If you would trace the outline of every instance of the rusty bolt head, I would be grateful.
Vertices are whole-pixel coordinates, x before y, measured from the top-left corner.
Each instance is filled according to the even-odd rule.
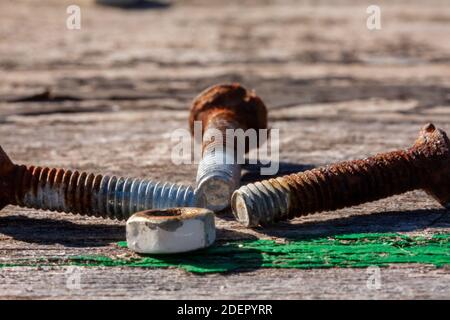
[[[420,132],[419,136],[414,145],[413,148],[422,153],[427,158],[433,158],[433,161],[429,163],[428,173],[423,189],[443,206],[448,208],[450,204],[450,143],[446,133],[442,130],[437,128],[431,123],[424,126]],[[431,156],[432,151],[436,156]]]
[[[12,185],[11,187],[12,181],[11,175],[14,170],[14,165],[13,163],[1,147],[0,148],[0,210],[4,208],[7,205],[11,203],[12,199]]]
[[[222,84],[213,86],[203,91],[195,98],[191,107],[189,119],[191,134],[194,134],[194,121],[202,121],[202,127],[204,132],[209,119],[223,112],[225,117],[230,118],[238,122],[242,130],[253,129],[257,130],[267,128],[267,111],[266,107],[260,98],[253,92],[247,90],[239,84],[234,83],[232,84]]]
[[[257,130],[256,135],[259,140],[259,129],[267,129],[267,111],[263,101],[252,92],[247,90],[238,84],[220,84],[207,89],[195,98],[191,108],[189,121],[192,135],[194,135],[194,121],[202,121],[202,140],[197,142],[202,143],[202,158],[197,173],[197,184],[196,195],[198,200],[197,205],[208,208],[215,211],[219,211],[229,206],[232,192],[239,186],[240,176],[240,165],[226,160],[222,163],[216,163],[216,159],[224,158],[229,159],[234,155],[228,147],[229,139],[236,139],[233,133],[229,134],[228,129],[241,129],[245,131],[251,129]],[[223,142],[203,140],[203,136],[208,129],[215,129],[221,132],[223,138]],[[222,143],[221,147],[225,146],[227,150],[217,151],[215,146]],[[245,144],[245,151],[249,152],[250,144]],[[262,141],[257,141],[256,146],[259,146]]]

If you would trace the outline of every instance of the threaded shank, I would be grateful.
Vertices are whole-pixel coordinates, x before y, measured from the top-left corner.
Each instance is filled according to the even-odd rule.
[[[203,144],[202,149],[202,158],[198,165],[197,176],[196,180],[197,184],[196,195],[199,200],[200,205],[209,209],[216,211],[222,210],[229,206],[231,195],[235,189],[239,186],[241,174],[241,166],[237,161],[235,148],[227,145],[227,141],[234,140],[234,135],[226,133],[226,129],[235,129],[239,126],[235,122],[217,117],[209,122],[206,131]],[[216,133],[220,133],[221,139],[210,139],[212,130],[217,130]]]
[[[233,194],[232,203],[233,211],[237,219],[245,225],[249,226],[264,225],[320,211],[334,210],[375,200],[423,187],[423,179],[427,174],[427,160],[422,152],[408,151],[398,151],[378,155],[367,159],[345,162],[277,178],[263,181],[241,187]]]
[[[208,150],[204,153],[202,158],[198,166],[196,182],[200,184],[213,176],[221,176],[224,180],[229,181],[235,186],[239,186],[240,177],[241,169],[241,165],[237,164],[233,156],[233,153],[222,150],[219,148],[214,149],[214,143],[212,143],[208,146]]]
[[[36,167],[16,166],[14,186],[15,194],[15,204],[24,207],[99,217],[107,217],[122,220],[126,219],[135,212],[154,208],[187,207],[194,205],[194,194],[191,187],[142,179],[96,175],[83,172]]]

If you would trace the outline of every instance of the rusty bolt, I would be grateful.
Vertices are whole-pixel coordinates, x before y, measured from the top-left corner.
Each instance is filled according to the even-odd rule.
[[[190,206],[194,206],[194,194],[192,187],[143,179],[104,176],[69,170],[19,165],[14,164],[0,146],[0,209],[9,204],[24,207],[92,216],[114,218],[120,220],[125,220],[132,214],[139,211],[156,208],[162,208]]]
[[[239,187],[241,175],[241,168],[236,159],[236,147],[234,143],[232,149],[227,142],[235,138],[234,134],[227,133],[227,129],[241,129],[245,131],[249,129],[255,129],[258,135],[258,129],[267,129],[267,110],[261,99],[238,84],[221,84],[208,88],[195,98],[191,108],[189,121],[192,135],[194,132],[194,121],[202,121],[202,158],[199,164],[197,174],[197,187],[195,192],[198,206],[205,207],[214,211],[219,211],[229,206],[232,192]],[[222,141],[216,141],[206,138],[208,130],[214,129],[220,131],[222,135]],[[245,150],[249,149],[247,143]]]
[[[450,146],[448,138],[444,130],[436,129],[433,124],[428,124],[422,128],[414,145],[409,149],[380,154],[365,159],[343,162],[307,171],[267,180],[244,186],[234,192],[232,199],[232,206],[233,212],[238,221],[249,227],[268,225],[277,221],[286,220],[316,212],[334,210],[384,198],[416,189],[423,189],[445,207],[449,207],[450,201]]]

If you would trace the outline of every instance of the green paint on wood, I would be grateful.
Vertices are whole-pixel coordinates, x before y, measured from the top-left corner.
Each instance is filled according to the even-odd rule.
[[[299,268],[304,269],[315,268],[384,266],[397,263],[416,263],[429,264],[439,267],[450,264],[450,233],[440,234],[429,236],[412,236],[390,233],[371,233],[367,234],[348,234],[325,238],[315,238],[290,241],[282,244],[269,240],[257,240],[235,241],[217,244],[210,248],[190,253],[174,255],[142,256],[127,259],[98,256],[72,256],[64,259],[56,257],[54,261],[44,260],[27,260],[11,263],[0,264],[0,266],[43,265],[111,266],[141,267],[158,268],[177,267],[192,272],[200,273],[217,272],[226,272],[236,270],[263,268]],[[119,247],[126,247],[126,242],[119,242]]]

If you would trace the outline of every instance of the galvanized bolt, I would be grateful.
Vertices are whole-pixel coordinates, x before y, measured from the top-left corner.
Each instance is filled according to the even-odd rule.
[[[227,129],[240,129],[244,130],[253,129],[258,130],[267,128],[267,110],[261,99],[238,84],[221,84],[208,88],[195,98],[191,108],[189,121],[192,135],[194,135],[194,121],[202,121],[202,158],[199,164],[197,174],[197,187],[195,191],[198,206],[217,211],[223,210],[229,206],[232,193],[240,186],[241,166],[236,160],[236,146],[230,148],[227,142],[236,137],[227,132]],[[216,141],[206,138],[207,132],[212,129],[219,130],[222,135],[222,141]],[[250,148],[246,145],[246,152]]]
[[[251,227],[268,225],[277,221],[286,220],[316,212],[334,210],[384,198],[416,189],[423,189],[445,207],[449,207],[450,201],[450,144],[446,133],[432,124],[427,124],[420,132],[419,137],[410,149],[380,154],[364,159],[344,162],[268,180],[246,185],[235,191],[232,197],[232,209],[237,220],[245,226]]]
[[[190,206],[194,205],[194,194],[192,187],[143,179],[96,175],[95,174],[61,169],[54,169],[12,164],[13,163],[0,146],[0,209],[9,204],[24,207],[92,216],[114,218],[120,220],[126,219],[132,214],[139,211],[156,208],[164,208]]]

